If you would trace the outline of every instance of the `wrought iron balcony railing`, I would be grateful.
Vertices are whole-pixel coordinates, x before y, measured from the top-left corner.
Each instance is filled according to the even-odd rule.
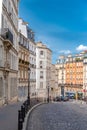
[[[9,29],[7,28],[3,28],[0,30],[0,33],[1,37],[5,40],[9,40],[13,45],[13,35]]]

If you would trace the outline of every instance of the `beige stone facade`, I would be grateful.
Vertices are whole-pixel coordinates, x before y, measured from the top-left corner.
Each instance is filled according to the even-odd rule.
[[[17,0],[11,1],[13,0],[1,0],[0,3],[1,8],[0,9],[0,105],[7,103],[12,102],[17,100],[17,90],[18,68],[18,29],[18,2]]]
[[[51,69],[50,73],[51,75],[50,88],[50,95],[52,100],[57,94],[57,92],[58,86],[57,88],[55,84],[56,80],[55,82],[56,78],[56,73],[55,75],[56,71],[55,66],[54,64],[51,64]]]
[[[23,21],[24,20],[20,18],[19,21],[19,33],[20,31],[22,35],[23,34],[28,40],[29,44],[29,55],[30,69],[30,95],[32,98],[36,96],[36,44],[34,38],[34,33],[30,27],[29,26],[27,22]]]
[[[20,38],[19,42],[20,40],[19,45],[19,64],[18,71],[19,69],[18,76],[18,81],[19,79],[18,86],[18,99],[23,101],[24,100],[27,98],[28,94],[28,77],[29,79],[28,75],[29,63],[29,44],[28,39],[24,37],[20,32],[19,34],[19,40]]]

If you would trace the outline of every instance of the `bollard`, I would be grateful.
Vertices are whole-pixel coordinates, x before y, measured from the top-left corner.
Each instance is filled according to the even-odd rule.
[[[25,103],[25,115],[27,112],[27,103]]]
[[[23,124],[22,113],[20,109],[18,112],[18,130],[22,130]]]
[[[23,104],[23,113],[24,115],[23,115],[25,119],[25,107]]]
[[[24,120],[27,113],[30,107],[30,105],[28,101],[29,100],[26,100],[21,107],[21,110],[18,111],[18,130],[22,130]]]
[[[24,114],[25,116],[27,112],[26,107],[26,102],[23,103],[24,109]]]
[[[22,119],[24,122],[24,114],[25,116],[24,111],[24,107],[22,105],[21,108]]]

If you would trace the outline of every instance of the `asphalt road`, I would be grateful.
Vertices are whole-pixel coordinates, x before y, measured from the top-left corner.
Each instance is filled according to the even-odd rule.
[[[33,112],[31,114],[29,119],[28,120],[27,130],[87,130],[87,104],[83,104],[70,102],[57,102],[59,103],[54,103],[44,104],[40,106],[33,110]]]

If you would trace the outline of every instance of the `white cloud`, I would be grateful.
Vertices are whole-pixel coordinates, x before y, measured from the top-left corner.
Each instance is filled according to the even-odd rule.
[[[69,54],[72,52],[69,50],[61,50],[60,53]]]
[[[80,51],[87,50],[87,46],[81,45],[80,45],[75,49],[78,51]]]

